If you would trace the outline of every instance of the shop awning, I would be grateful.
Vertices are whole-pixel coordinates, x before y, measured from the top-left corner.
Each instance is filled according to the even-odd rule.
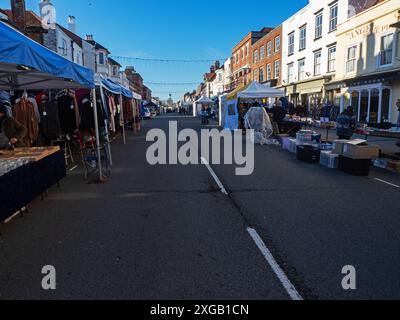
[[[227,100],[236,100],[237,98],[238,93],[239,93],[244,90],[248,88],[249,85],[242,85],[238,87],[231,92],[227,94]]]
[[[238,94],[238,98],[256,99],[269,98],[277,98],[284,97],[285,95],[284,91],[273,88],[260,84],[256,82],[252,82],[247,89],[244,90],[239,93]]]
[[[121,94],[127,98],[132,99],[133,97],[133,95],[131,91],[130,90],[123,87],[120,84],[116,83],[109,79],[102,78],[101,81],[102,86],[107,90],[112,93],[115,94]]]
[[[0,21],[0,89],[7,90],[11,89],[15,90],[42,89],[66,89],[89,88],[95,88],[94,75],[93,71],[78,65],[64,58],[27,37],[15,29]]]

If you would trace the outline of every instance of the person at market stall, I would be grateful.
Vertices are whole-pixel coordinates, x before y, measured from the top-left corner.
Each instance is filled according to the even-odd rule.
[[[286,116],[286,111],[284,107],[283,108],[282,103],[281,101],[277,101],[274,105],[272,109],[269,111],[272,113],[273,117],[273,122],[277,123],[278,127],[281,132],[282,129],[282,123]]]
[[[356,120],[355,120],[353,108],[349,106],[349,107],[338,116],[337,121],[337,131],[338,139],[341,140],[351,140],[352,137],[354,133],[354,130],[356,126]]]
[[[15,119],[7,114],[7,106],[2,102],[0,102],[0,149],[12,148],[16,146],[22,146],[21,142],[27,132],[26,128],[20,123]]]

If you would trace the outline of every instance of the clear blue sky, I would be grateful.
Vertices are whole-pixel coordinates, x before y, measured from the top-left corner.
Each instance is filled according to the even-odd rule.
[[[83,37],[87,34],[94,34],[95,40],[108,48],[113,55],[146,58],[189,59],[203,59],[226,58],[230,56],[232,47],[245,35],[252,30],[258,30],[265,26],[275,27],[309,2],[306,0],[265,1],[207,0],[197,1],[174,0],[170,1],[160,0],[116,0],[112,1],[100,0],[53,0],[57,13],[57,22],[66,26],[67,15],[74,15],[77,19],[77,33]],[[209,63],[191,64],[140,62],[121,61],[122,65],[134,65],[147,82],[179,83],[186,82],[202,82],[202,76],[209,68]],[[167,86],[149,85],[155,95],[165,99],[170,91],[175,99],[179,99],[184,92],[193,90],[196,86]],[[26,0],[27,9],[38,11],[39,0]],[[10,8],[10,0],[0,0],[0,8]]]

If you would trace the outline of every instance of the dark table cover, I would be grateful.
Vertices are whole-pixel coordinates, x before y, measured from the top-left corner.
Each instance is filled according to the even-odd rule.
[[[40,195],[63,179],[66,175],[66,168],[65,164],[64,151],[60,151],[37,162],[33,162],[16,169],[3,176],[0,177],[0,221],[4,221],[16,212],[31,202]]]

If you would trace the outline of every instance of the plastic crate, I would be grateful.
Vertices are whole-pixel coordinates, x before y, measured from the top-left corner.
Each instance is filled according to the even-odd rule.
[[[333,169],[337,169],[339,165],[339,155],[335,154],[334,154],[330,151],[321,151],[320,158],[320,164],[323,166]]]

